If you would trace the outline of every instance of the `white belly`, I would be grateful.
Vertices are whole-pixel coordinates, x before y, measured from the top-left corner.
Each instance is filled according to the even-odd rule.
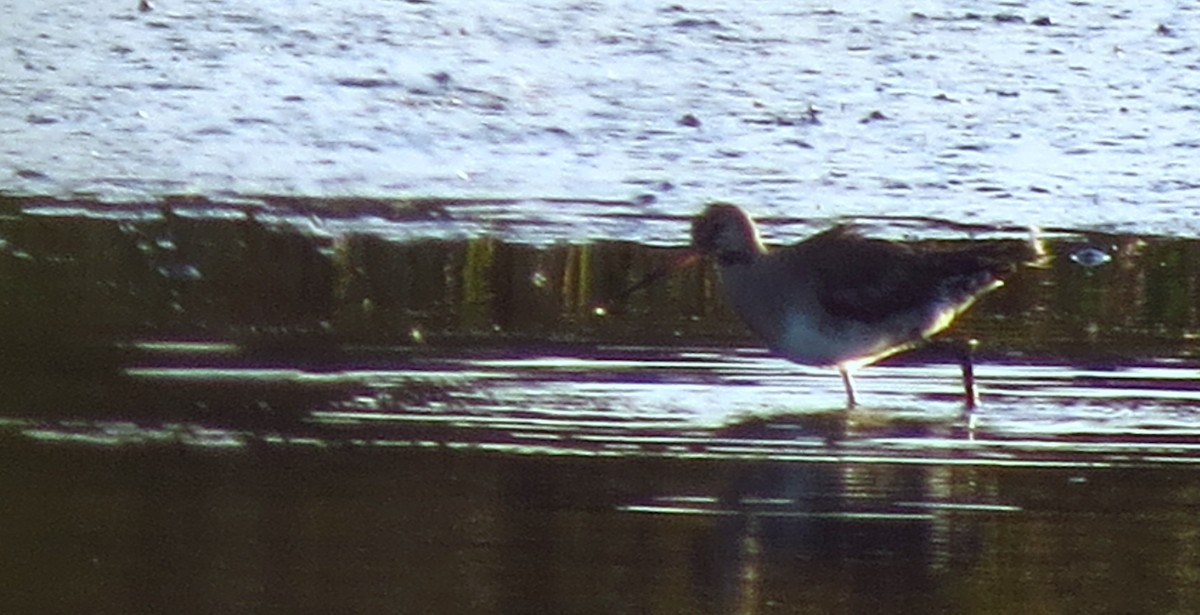
[[[834,317],[827,314],[802,280],[791,280],[789,285],[783,288],[754,277],[757,272],[742,271],[740,276],[723,276],[727,299],[737,315],[775,352],[792,361],[815,365],[864,365],[909,347],[922,338],[930,323],[929,314],[911,313],[869,323]]]
[[[868,363],[905,348],[913,341],[910,329],[903,328],[897,331],[857,322],[840,322],[834,325],[808,314],[792,313],[786,317],[780,340],[774,344],[775,350],[790,360],[806,364],[833,365],[848,363]]]

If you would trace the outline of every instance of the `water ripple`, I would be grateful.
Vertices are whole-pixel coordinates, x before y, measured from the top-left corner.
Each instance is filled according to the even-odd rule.
[[[173,403],[205,409],[195,417],[160,426],[105,420],[23,426],[24,434],[35,439],[117,445],[172,441],[199,446],[238,446],[257,441],[275,445],[463,447],[528,455],[642,456],[714,460],[761,459],[809,463],[903,464],[1089,467],[1200,463],[1200,393],[1194,365],[1174,360],[1107,370],[1041,364],[982,364],[977,370],[985,402],[969,419],[960,413],[957,366],[934,364],[888,365],[866,369],[859,384],[867,405],[845,413],[840,382],[833,372],[796,366],[755,351],[699,347],[678,349],[624,346],[551,354],[511,354],[497,351],[464,355],[418,355],[365,369],[312,370],[236,366],[139,367],[126,370],[125,376],[150,393],[188,387],[189,394]],[[234,391],[245,390],[252,399],[270,399],[272,390],[306,390],[310,401],[294,422],[261,424],[262,413],[272,413],[269,401],[238,401],[258,410],[215,419]]]

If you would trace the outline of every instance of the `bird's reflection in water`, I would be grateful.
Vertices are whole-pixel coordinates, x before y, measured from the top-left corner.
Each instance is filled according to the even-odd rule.
[[[985,486],[971,469],[932,463],[875,463],[868,461],[842,462],[834,456],[809,463],[783,462],[748,463],[728,479],[725,491],[716,498],[711,534],[697,543],[695,553],[695,591],[714,613],[759,613],[781,608],[813,612],[942,612],[949,604],[940,584],[944,571],[969,565],[976,559],[981,540],[973,512],[1005,510],[1003,506],[988,503]]]

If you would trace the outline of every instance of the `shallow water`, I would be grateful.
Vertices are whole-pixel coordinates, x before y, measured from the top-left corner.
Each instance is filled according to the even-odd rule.
[[[6,296],[0,435],[3,440],[6,562],[7,605],[16,611],[303,610],[506,612],[1188,612],[1200,607],[1196,505],[1200,503],[1199,258],[1196,240],[1083,232],[1051,234],[1052,265],[1022,272],[963,318],[951,335],[981,340],[975,367],[983,405],[965,415],[955,353],[936,344],[863,370],[858,379],[862,407],[846,413],[840,379],[832,371],[790,364],[764,351],[722,306],[711,270],[683,271],[598,315],[594,306],[675,257],[678,249],[630,242],[549,243],[537,241],[533,218],[513,226],[513,239],[462,232],[491,202],[280,199],[236,206],[197,199],[121,205],[37,198],[5,200],[0,222],[0,283]],[[942,243],[967,234],[992,239],[1023,235],[1024,229],[970,229],[923,220],[890,220],[883,226]],[[457,217],[435,233],[440,210]],[[657,220],[683,234],[684,220]]]
[[[1200,248],[1195,199],[1197,12],[1192,6],[1098,2],[829,7],[757,4],[350,2],[327,3],[157,2],[155,6],[0,2],[9,54],[0,57],[0,534],[4,612],[398,612],[797,613],[1200,612]],[[984,299],[949,334],[976,339],[981,407],[963,414],[958,364],[937,345],[865,369],[858,378],[862,407],[848,413],[837,374],[787,363],[764,352],[721,304],[711,270],[686,270],[598,315],[593,308],[673,257],[686,241],[688,217],[710,198],[732,198],[760,215],[768,241],[785,244],[846,215],[863,220],[871,233],[923,243],[1024,237],[1030,224],[1042,226],[1057,258]]]
[[[1059,612],[1190,612],[1197,606],[1195,532],[1198,487],[1194,467],[1016,466],[997,464],[897,463],[868,458],[836,461],[696,460],[627,456],[600,459],[461,451],[450,448],[362,450],[262,447],[246,453],[190,453],[168,446],[118,450],[71,447],[33,447],[7,443],[4,449],[8,520],[0,530],[17,566],[5,565],[8,605],[26,610],[152,611],[166,609],[288,612],[339,609],[378,613],[428,608],[464,612],[1009,612],[1013,609]]]

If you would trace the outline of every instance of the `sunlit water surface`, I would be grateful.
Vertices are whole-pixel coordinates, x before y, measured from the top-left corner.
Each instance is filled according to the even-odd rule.
[[[687,215],[708,198],[735,198],[770,216],[921,215],[1000,225],[1013,223],[1172,235],[1197,235],[1195,164],[1200,128],[1196,7],[1172,2],[1010,2],[999,5],[895,3],[836,6],[786,3],[507,2],[269,2],[172,0],[142,14],[135,3],[4,2],[0,32],[12,52],[0,57],[0,178],[6,192],[128,200],[178,193],[236,198],[254,195],[552,197],[631,202],[643,216]],[[666,227],[592,218],[589,208],[567,207],[538,212],[559,235],[673,240]],[[486,224],[501,228],[521,210],[504,209]]]

